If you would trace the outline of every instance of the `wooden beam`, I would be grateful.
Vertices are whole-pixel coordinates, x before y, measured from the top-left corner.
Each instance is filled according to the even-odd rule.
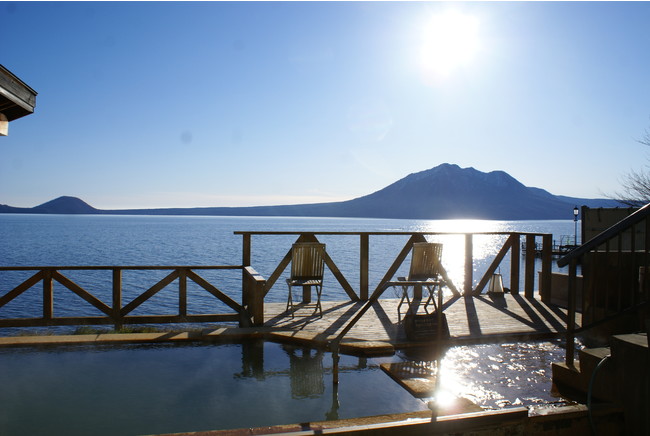
[[[521,263],[520,254],[520,234],[514,234],[509,237],[512,239],[511,246],[511,268],[510,289],[513,294],[518,294],[520,286],[520,261]]]
[[[490,279],[497,269],[508,251],[512,246],[513,240],[511,235],[505,242],[500,250],[495,257],[489,268],[486,271],[484,275],[474,291],[473,290],[474,295],[480,295],[484,288],[488,283]]]
[[[473,234],[467,233],[465,236],[465,251],[464,274],[464,295],[468,296],[472,295],[473,287]]]
[[[50,320],[53,316],[53,290],[52,271],[48,270],[44,270],[43,273],[43,319]]]
[[[125,316],[168,285],[178,278],[179,274],[178,270],[174,270],[168,275],[146,291],[144,293],[137,297],[124,307],[120,312],[120,316],[124,317]]]
[[[367,300],[369,291],[369,234],[361,234],[360,237],[360,300]]]
[[[16,119],[29,114],[33,113],[36,103],[36,97],[37,93],[16,76],[0,64],[0,106],[9,121]]]
[[[264,290],[265,282],[264,278],[260,275],[251,267],[248,266],[243,268],[244,280],[244,285],[246,296],[246,301],[244,304],[247,308],[254,325],[263,325],[264,321]]]
[[[204,289],[223,302],[231,308],[239,313],[242,311],[242,306],[201,277],[193,271],[187,269],[187,277],[196,283]]]
[[[575,318],[576,308],[576,297],[577,287],[576,283],[577,259],[572,259],[569,265],[568,301],[567,325],[566,330],[566,351],[565,362],[568,366],[572,367],[574,363],[575,333],[575,328],[576,322]]]
[[[534,291],[535,269],[535,263],[536,235],[527,234],[525,239],[526,241],[525,266],[525,270],[524,274],[525,276],[524,291],[526,298],[533,298]]]
[[[44,271],[39,271],[28,279],[0,298],[0,308],[6,304],[14,299],[43,279],[44,275]]]
[[[118,330],[122,327],[121,316],[120,312],[122,307],[122,270],[119,268],[115,268],[113,271],[113,284],[112,301],[113,307],[112,307],[114,323],[115,329]]]
[[[339,269],[333,261],[327,252],[328,251],[323,251],[322,255],[325,263],[333,274],[346,293],[352,301],[358,301],[359,299],[355,292],[352,288]]]
[[[278,279],[284,272],[287,266],[290,264],[291,260],[292,252],[290,248],[289,250],[285,255],[271,275],[266,282],[264,293],[264,297],[267,294]]]
[[[540,293],[542,301],[546,303],[550,302],[551,289],[552,257],[552,245],[553,243],[551,234],[544,234],[542,238],[542,271],[540,287]]]
[[[414,242],[420,242],[420,238],[418,238],[418,235],[411,235],[411,236],[402,249],[391,265],[386,273],[377,286],[372,295],[370,299],[377,299],[384,290],[385,283],[390,281],[393,277],[408,255],[412,248]]]
[[[112,309],[100,300],[85,290],[68,278],[63,275],[57,271],[52,271],[52,277],[58,282],[99,310],[109,316],[113,315]]]
[[[184,268],[179,268],[179,316],[187,316],[187,270]]]

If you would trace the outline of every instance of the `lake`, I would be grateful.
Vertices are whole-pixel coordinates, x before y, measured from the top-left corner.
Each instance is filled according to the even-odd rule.
[[[242,237],[234,231],[438,232],[523,232],[552,233],[556,239],[574,232],[574,221],[409,220],[334,218],[255,217],[123,216],[87,215],[26,215],[0,214],[0,266],[197,265],[240,265],[242,257]],[[252,266],[264,277],[268,278],[297,237],[265,235],[252,238]],[[359,236],[336,236],[324,235],[319,237],[353,288],[359,284]],[[371,236],[369,276],[371,290],[377,285],[407,240],[409,236]],[[456,287],[462,290],[463,280],[464,239],[462,235],[429,236],[429,241],[443,242],[443,263]],[[474,286],[478,281],[505,240],[505,236],[479,236],[474,236]],[[72,271],[65,274],[100,298],[110,302],[111,271]],[[124,271],[125,301],[129,301],[130,291],[136,296],[168,272]],[[223,270],[218,272],[204,272],[206,278],[237,301],[241,301],[241,272]],[[73,303],[77,297],[68,291],[55,299],[55,316],[96,315],[95,309],[82,302],[78,305]],[[1,309],[1,317],[31,316],[33,311],[40,308],[35,300],[42,297],[27,292]],[[147,303],[161,315],[177,308],[175,292],[164,290]],[[333,276],[327,271],[323,293],[324,300],[344,300],[348,298]],[[30,276],[32,272],[6,273],[0,274],[0,296]],[[190,289],[190,311],[200,312],[204,304],[214,305],[214,299],[197,290]],[[279,281],[267,296],[266,301],[283,302],[286,298],[286,290]],[[509,275],[509,254],[502,264],[501,272],[505,280]],[[399,273],[404,274],[409,265],[406,261]],[[81,306],[76,313],[70,306]]]

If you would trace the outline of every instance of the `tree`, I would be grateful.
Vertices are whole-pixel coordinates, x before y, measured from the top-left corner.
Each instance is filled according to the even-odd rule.
[[[629,206],[635,207],[639,207],[644,205],[650,203],[650,164],[647,164],[645,169],[639,171],[631,170],[623,177],[621,191],[615,194],[614,199]],[[646,129],[644,136],[637,142],[650,147],[650,130]]]

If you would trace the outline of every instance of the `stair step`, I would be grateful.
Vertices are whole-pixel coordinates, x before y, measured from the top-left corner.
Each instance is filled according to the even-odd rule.
[[[612,343],[619,347],[625,347],[636,350],[637,352],[646,353],[648,352],[649,341],[648,340],[647,333],[636,333],[630,334],[616,335],[612,336]]]
[[[581,372],[583,373],[586,378],[587,383],[596,367],[606,356],[611,355],[611,349],[608,347],[601,347],[603,348],[584,349],[579,351],[579,356]],[[600,376],[600,372],[606,372],[609,374],[613,375],[613,371],[611,362],[600,368],[598,376]]]
[[[584,395],[585,389],[583,384],[578,362],[576,362],[574,366],[569,366],[563,362],[561,363],[552,363],[552,370],[553,390],[565,397],[573,400],[585,402],[587,397]]]
[[[605,347],[600,348],[584,349],[579,351],[579,362],[575,362],[574,366],[569,366],[564,363],[552,363],[553,380],[557,387],[562,391],[562,385],[582,394],[586,398],[591,378],[594,371],[599,362],[606,356],[610,354],[610,349]],[[616,393],[614,383],[615,369],[610,359],[610,361],[600,368],[596,376],[593,387],[593,398],[603,401],[614,401]]]
[[[608,347],[601,347],[599,348],[586,348],[579,351],[580,361],[584,362],[590,359],[596,360],[596,364],[606,356],[611,354],[611,349]]]

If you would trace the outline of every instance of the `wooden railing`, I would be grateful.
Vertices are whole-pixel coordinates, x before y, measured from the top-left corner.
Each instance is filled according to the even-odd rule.
[[[24,327],[113,324],[116,329],[128,324],[195,323],[202,322],[237,322],[242,326],[249,326],[251,317],[245,303],[241,305],[197,273],[197,271],[218,270],[243,270],[244,295],[249,295],[260,291],[256,288],[259,277],[252,268],[236,266],[52,266],[45,267],[0,267],[0,273],[11,271],[36,271],[33,275],[0,297],[0,309],[36,285],[42,282],[42,315],[38,317],[22,318],[0,319],[0,327]],[[102,316],[87,316],[59,317],[54,314],[54,281],[58,283],[82,299],[100,312]],[[178,283],[177,313],[170,315],[132,315],[133,311],[177,279]],[[110,271],[112,278],[110,293],[111,302],[103,301],[64,274],[64,271]],[[127,271],[153,271],[151,270],[172,271],[127,303],[123,304],[123,295],[122,272]],[[189,279],[210,295],[230,308],[232,313],[214,313],[192,314],[188,313],[188,298],[187,287]]]
[[[271,237],[281,235],[296,236],[296,241],[317,242],[317,235],[359,237],[359,283],[353,285],[333,260],[338,253],[327,250],[324,258],[326,265],[351,301],[366,301],[392,279],[407,257],[414,243],[427,241],[426,237],[447,236],[457,237],[464,248],[463,261],[464,270],[462,292],[458,290],[443,269],[443,276],[448,287],[456,295],[471,296],[482,292],[492,276],[502,264],[506,255],[510,252],[510,288],[513,293],[519,292],[523,268],[523,290],[526,298],[532,298],[535,287],[535,250],[527,251],[523,257],[520,250],[522,238],[532,247],[536,242],[536,238],[542,238],[543,252],[539,289],[542,300],[550,298],[552,234],[505,232],[465,233],[415,232],[296,232],[243,231],[234,233],[243,236],[242,265],[232,266],[52,266],[30,267],[0,267],[0,273],[11,271],[34,271],[33,275],[0,296],[0,313],[5,306],[36,285],[42,282],[42,314],[28,318],[4,318],[0,315],[0,327],[24,327],[111,324],[118,328],[126,324],[193,323],[204,322],[238,322],[240,326],[264,324],[264,301],[268,293],[291,262],[291,244],[287,244],[287,252],[266,280],[251,265],[253,236]],[[396,236],[409,238],[370,293],[370,244],[373,237]],[[55,316],[53,282],[58,283],[82,299],[89,305],[100,312],[100,316]],[[506,239],[474,288],[474,237],[487,235]],[[168,274],[124,304],[122,277],[123,271],[143,271],[148,270],[168,270]],[[134,315],[132,311],[178,280],[178,299],[174,314]],[[188,313],[188,279],[230,309],[230,313]],[[209,270],[241,270],[241,304],[197,273]],[[105,302],[66,275],[65,271],[110,271],[111,277],[110,291],[102,293]],[[311,295],[308,289],[303,296],[303,302],[309,302]],[[384,258],[392,257],[391,253],[381,253]],[[232,289],[230,295],[239,295],[238,290]],[[443,253],[443,265],[448,257]]]
[[[252,236],[270,237],[275,236],[297,236],[296,242],[320,242],[316,236],[357,236],[359,241],[359,276],[358,293],[341,271],[330,255],[326,253],[325,263],[349,298],[353,301],[367,301],[370,294],[369,267],[370,239],[374,236],[409,236],[408,240],[373,291],[383,288],[384,284],[391,280],[406,258],[414,242],[425,242],[427,236],[458,236],[463,238],[464,250],[464,275],[463,294],[467,296],[479,294],[483,291],[492,276],[498,269],[507,253],[510,252],[510,291],[517,294],[520,290],[521,268],[521,243],[523,237],[529,246],[534,246],[538,237],[542,239],[542,271],[539,289],[542,300],[550,299],[552,248],[552,234],[507,232],[458,233],[422,232],[293,232],[282,231],[238,231],[234,233],[243,236],[242,264],[250,267],[252,256]],[[474,269],[473,243],[476,235],[508,236],[475,288],[473,275]],[[525,253],[523,265],[524,283],[524,293],[527,298],[532,298],[535,286],[535,250],[530,250]],[[264,295],[257,301],[263,305],[263,299],[288,267],[291,260],[291,244],[289,244],[285,255],[266,281],[264,288]],[[453,283],[447,279],[447,283],[454,294],[461,295]],[[305,294],[303,302],[309,302],[311,294]]]
[[[568,311],[567,331],[566,336],[567,346],[566,365],[573,365],[576,334],[613,322],[620,322],[613,333],[622,333],[626,330],[642,330],[632,316],[625,320],[626,325],[621,323],[622,317],[648,306],[650,299],[650,282],[647,275],[650,270],[650,204],[648,204],[558,260],[558,266],[562,267],[569,266]],[[582,302],[582,326],[577,329],[575,317],[577,309],[577,267],[580,263],[583,277]]]

